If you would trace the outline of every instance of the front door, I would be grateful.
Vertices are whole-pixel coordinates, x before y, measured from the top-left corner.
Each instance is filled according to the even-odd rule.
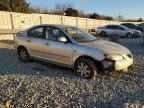
[[[71,43],[65,34],[66,33],[63,33],[60,29],[53,27],[49,27],[49,26],[45,28],[46,32],[47,42],[47,47],[45,47],[45,56],[53,61],[61,63],[70,65],[72,64],[73,52],[74,52],[73,49],[73,43]],[[67,38],[68,41],[66,43],[62,42],[59,41],[60,36],[61,37],[63,37]]]

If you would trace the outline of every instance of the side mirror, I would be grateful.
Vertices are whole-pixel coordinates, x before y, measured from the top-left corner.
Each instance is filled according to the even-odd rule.
[[[58,41],[65,43],[67,42],[67,41],[66,37],[60,37],[59,36]]]

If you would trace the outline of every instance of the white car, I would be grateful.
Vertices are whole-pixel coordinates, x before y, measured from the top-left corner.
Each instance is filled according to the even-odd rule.
[[[104,36],[102,37],[113,35],[117,35],[121,37],[130,37],[128,38],[133,37],[138,37],[142,36],[142,32],[137,30],[131,29],[128,28],[122,25],[105,25],[107,26],[99,27],[97,28],[96,31],[99,35],[100,33],[100,36]]]

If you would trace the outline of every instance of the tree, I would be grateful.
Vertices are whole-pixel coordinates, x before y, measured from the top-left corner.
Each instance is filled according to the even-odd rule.
[[[66,4],[56,4],[54,8],[54,9],[51,10],[52,15],[53,14],[60,15],[64,15],[66,9],[69,8],[74,8],[74,6],[72,4],[68,3]]]
[[[123,15],[121,15],[119,14],[116,18],[116,20],[121,21],[125,20],[124,19]]]
[[[0,3],[0,11],[7,11],[8,9],[8,7],[2,3]]]
[[[66,10],[66,5],[64,4],[56,4],[54,10],[53,9],[53,14],[60,15],[64,15],[64,11]]]
[[[101,16],[99,14],[95,13],[94,13],[90,15],[89,18],[94,19],[101,19]]]
[[[17,12],[28,13],[29,12],[29,8],[30,4],[27,3],[26,0],[0,0],[0,4],[1,4],[5,7],[7,8],[3,8],[0,10],[7,11]]]
[[[136,21],[140,22],[143,22],[143,19],[141,18]]]
[[[34,7],[29,7],[29,12],[32,13],[36,13],[45,14],[49,14],[50,13],[48,9],[46,8]]]
[[[88,18],[89,16],[90,15],[86,14],[81,10],[79,10],[78,12],[79,16],[78,14],[79,17]]]
[[[114,20],[113,17],[108,16],[100,15],[96,13],[94,13],[90,15],[89,18],[95,19],[108,20]]]
[[[71,8],[67,8],[65,11],[66,16],[69,16],[78,17],[78,10]]]
[[[106,17],[105,15],[104,20],[110,20],[110,21],[114,20],[113,17],[107,16]]]

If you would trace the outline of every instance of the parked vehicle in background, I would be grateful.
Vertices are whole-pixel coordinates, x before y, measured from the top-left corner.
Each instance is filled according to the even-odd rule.
[[[126,48],[125,47],[118,44],[98,39],[83,30],[76,27],[60,25],[39,25],[31,28],[23,32],[19,33],[16,34],[15,42],[16,44],[15,48],[18,55],[21,61],[26,62],[30,61],[31,58],[34,59],[48,62],[60,65],[67,67],[73,68],[77,74],[84,78],[88,78],[95,77],[97,73],[102,71],[105,70],[115,70],[117,71],[122,70],[127,71],[128,67],[132,65],[133,63],[133,57],[131,52]]]
[[[144,29],[144,23],[140,23],[142,24],[138,24],[136,25]]]
[[[139,24],[143,26],[144,26],[144,23]]]
[[[138,30],[142,32],[144,32],[144,28],[132,23],[122,23],[121,25],[128,27],[129,29],[133,29]]]
[[[99,35],[100,33],[100,36],[104,36],[102,37],[113,35],[117,35],[121,37],[130,37],[128,38],[133,37],[138,37],[142,35],[142,33],[140,31],[132,29],[130,29],[122,25],[105,25],[107,26],[99,27],[97,28],[96,31]]]

